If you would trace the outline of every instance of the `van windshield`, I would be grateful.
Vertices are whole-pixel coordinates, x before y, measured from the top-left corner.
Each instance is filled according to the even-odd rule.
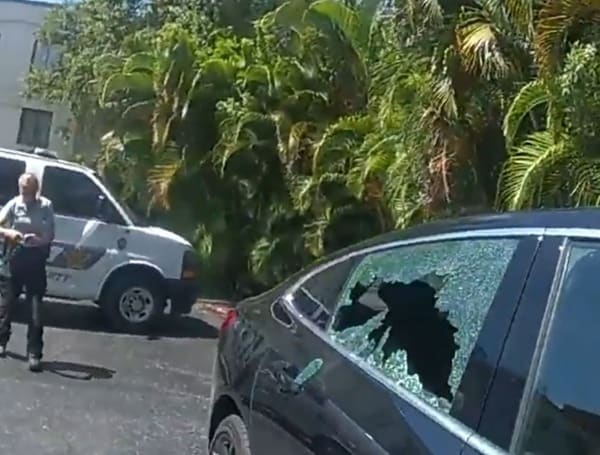
[[[99,179],[102,183],[126,213],[133,223],[138,226],[147,226],[148,222],[146,218],[142,215],[136,212],[123,200],[118,196],[118,192],[114,190],[111,186],[101,175],[94,171],[94,176]]]

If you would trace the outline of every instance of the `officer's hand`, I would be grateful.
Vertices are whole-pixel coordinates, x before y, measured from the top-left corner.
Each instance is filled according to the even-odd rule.
[[[11,229],[7,229],[5,230],[4,231],[4,236],[8,241],[12,243],[16,243],[22,240],[23,239],[23,235],[18,231]]]

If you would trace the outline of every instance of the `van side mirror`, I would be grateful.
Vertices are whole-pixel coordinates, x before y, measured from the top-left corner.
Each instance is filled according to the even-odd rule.
[[[105,221],[106,215],[107,200],[105,196],[103,195],[99,195],[96,201],[95,209],[94,212],[95,218],[96,218],[101,221]]]

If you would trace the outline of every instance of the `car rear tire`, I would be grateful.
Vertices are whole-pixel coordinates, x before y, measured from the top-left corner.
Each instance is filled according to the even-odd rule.
[[[209,445],[209,455],[251,455],[249,439],[247,428],[242,420],[238,415],[232,414],[221,421],[218,426]]]
[[[110,282],[102,297],[100,304],[112,327],[120,331],[132,333],[144,333],[156,328],[163,315],[166,302],[166,298],[158,280],[154,277],[147,274],[136,272],[123,272]]]

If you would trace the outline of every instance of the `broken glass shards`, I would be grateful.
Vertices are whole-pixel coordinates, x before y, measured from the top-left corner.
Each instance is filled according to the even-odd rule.
[[[369,364],[381,371],[391,380],[439,408],[447,410],[460,382],[480,330],[518,241],[513,239],[475,239],[441,242],[408,246],[369,255],[358,265],[343,291],[331,334],[334,339]]]

